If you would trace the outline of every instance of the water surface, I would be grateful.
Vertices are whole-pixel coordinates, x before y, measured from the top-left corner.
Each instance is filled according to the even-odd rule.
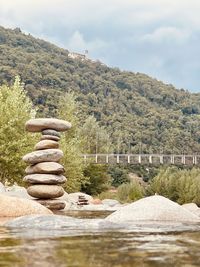
[[[45,232],[45,230],[37,230],[29,229],[25,231],[19,229],[9,230],[11,229],[0,228],[0,266],[5,267],[31,267],[39,266],[46,267],[53,266],[68,267],[72,266],[81,267],[114,267],[155,267],[160,266],[164,267],[179,266],[189,267],[196,266],[200,266],[200,232],[197,227],[193,230],[186,226],[185,231],[177,231],[171,228],[166,225],[163,229],[148,231],[148,227],[143,229],[141,226],[136,226],[133,231],[124,229],[117,230],[95,231],[89,231],[85,232],[80,230],[72,229],[69,231]],[[82,218],[106,217],[107,213],[99,212],[71,212],[66,214],[69,215]],[[153,229],[151,224],[149,229]]]

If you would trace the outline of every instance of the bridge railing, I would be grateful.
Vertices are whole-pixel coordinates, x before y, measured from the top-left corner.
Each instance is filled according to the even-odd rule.
[[[85,154],[81,155],[85,162],[85,163],[104,164],[139,164],[143,165],[147,164],[160,165],[165,164],[170,165],[168,164],[175,165],[200,165],[200,155],[196,154],[187,155],[169,154]]]

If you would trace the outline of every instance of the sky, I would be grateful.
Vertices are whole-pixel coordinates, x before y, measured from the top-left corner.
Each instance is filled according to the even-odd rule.
[[[20,27],[22,31],[49,41],[71,51],[82,53],[87,49],[89,53],[88,56],[93,59],[97,59],[112,67],[117,67],[123,70],[145,73],[159,80],[172,84],[176,87],[186,89],[193,92],[200,92],[200,0],[0,0],[0,25],[9,28]]]

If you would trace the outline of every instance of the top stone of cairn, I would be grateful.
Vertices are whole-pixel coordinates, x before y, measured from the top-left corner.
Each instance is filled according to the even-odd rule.
[[[39,118],[37,119],[30,119],[30,120],[26,122],[25,127],[27,131],[32,132],[40,132],[47,129],[52,129],[58,131],[65,131],[71,128],[71,123],[68,122],[63,120],[52,118]]]

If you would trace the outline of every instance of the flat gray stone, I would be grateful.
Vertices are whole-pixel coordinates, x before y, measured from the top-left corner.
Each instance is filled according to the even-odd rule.
[[[51,140],[58,141],[61,139],[59,137],[51,135],[42,135],[40,139],[41,140]]]
[[[34,150],[38,150],[49,149],[58,149],[59,147],[59,143],[53,140],[43,140],[39,142],[35,145]]]
[[[61,197],[64,193],[64,189],[60,186],[56,185],[42,185],[36,184],[38,185],[33,185],[28,187],[27,190],[28,194],[33,197],[41,199],[49,199]]]
[[[56,162],[42,162],[37,164],[29,166],[25,169],[25,173],[28,174],[60,174],[64,173],[64,167],[60,164]]]
[[[22,158],[24,162],[31,164],[33,164],[41,162],[50,162],[48,161],[58,162],[63,156],[63,152],[61,150],[57,149],[48,149],[44,150],[40,150],[32,152],[27,154]]]
[[[40,132],[47,129],[52,129],[58,131],[65,131],[71,128],[71,123],[70,123],[66,121],[54,118],[39,118],[37,119],[30,119],[30,120],[26,122],[25,127],[27,131],[32,132]]]
[[[49,200],[43,200],[37,199],[36,201],[47,208],[51,210],[61,210],[65,208],[66,204],[65,202],[57,199]]]
[[[52,185],[61,184],[65,183],[67,181],[66,177],[62,175],[48,174],[29,174],[31,175],[26,175],[23,179],[23,181],[27,182],[31,184],[48,184]]]
[[[50,129],[47,129],[42,131],[42,135],[49,135],[56,136],[60,138],[61,135],[60,134],[58,131]]]

